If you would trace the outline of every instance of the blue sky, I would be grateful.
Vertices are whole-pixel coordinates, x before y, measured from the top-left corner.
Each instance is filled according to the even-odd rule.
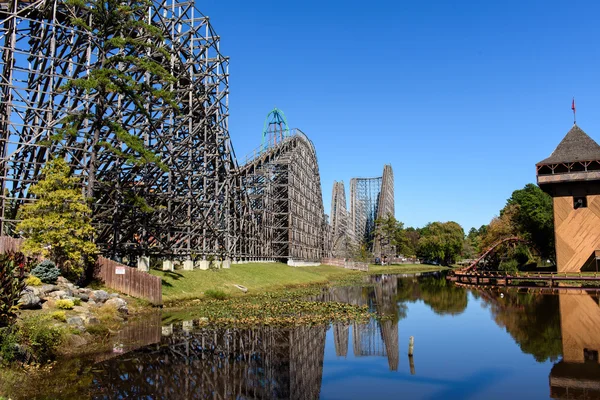
[[[547,157],[572,126],[571,97],[576,96],[578,125],[594,139],[600,140],[600,92],[599,1],[516,0],[494,1],[469,0],[391,1],[314,0],[292,1],[238,1],[208,0],[196,4],[210,19],[221,39],[221,51],[230,57],[230,134],[239,160],[260,145],[264,116],[275,106],[285,111],[290,126],[299,128],[311,137],[317,148],[326,212],[329,213],[333,180],[343,180],[347,187],[352,176],[380,176],[384,163],[392,163],[395,176],[396,217],[409,226],[422,226],[431,221],[458,221],[465,229],[487,223],[504,205],[513,190],[535,181],[535,163]]]

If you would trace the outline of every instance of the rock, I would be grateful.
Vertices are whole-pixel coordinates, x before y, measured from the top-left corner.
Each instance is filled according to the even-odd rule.
[[[67,294],[66,292],[62,290],[60,290],[52,292],[47,296],[58,299],[62,299],[67,296]]]
[[[81,331],[85,331],[85,327],[83,318],[79,316],[75,316],[67,319],[67,324],[76,328]]]
[[[61,276],[60,275],[57,279],[57,284],[62,285],[60,284],[65,285],[70,284],[70,282],[65,278]]]
[[[80,313],[86,313],[88,311],[87,307],[81,306],[74,306],[73,309],[73,311]]]
[[[119,294],[117,293],[111,293],[109,297],[112,298],[118,298],[119,296]]]
[[[31,292],[27,292],[23,294],[19,300],[18,305],[20,309],[37,309],[41,308],[41,299],[33,293]]]
[[[91,305],[95,305],[97,304],[93,299],[89,299],[87,303],[88,305],[93,306]]]
[[[100,324],[100,320],[96,317],[92,315],[85,315],[84,317],[84,321],[86,325]]]
[[[128,311],[127,302],[122,299],[118,298],[113,298],[107,301],[106,301],[105,305],[112,306],[113,306],[120,312],[127,315]]]
[[[78,294],[74,294],[74,296],[80,299],[82,300],[80,301],[87,302],[89,300],[89,296],[86,294],[80,293],[76,293]]]
[[[47,310],[47,309],[51,309],[55,308],[55,303],[54,299],[47,299],[42,305],[42,309]]]
[[[79,288],[79,290],[78,290],[80,294],[87,294],[91,293],[92,290],[88,288]]]
[[[40,293],[48,294],[52,292],[60,290],[58,289],[60,288],[56,285],[48,284],[44,284],[40,288],[39,287]]]
[[[108,293],[106,291],[100,290],[95,290],[90,293],[89,299],[93,300],[98,303],[103,303],[107,301],[109,297]]]

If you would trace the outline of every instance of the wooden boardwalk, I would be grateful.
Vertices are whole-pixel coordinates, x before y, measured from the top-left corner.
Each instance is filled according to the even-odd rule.
[[[589,275],[562,273],[532,273],[526,272],[513,274],[501,272],[467,272],[457,271],[448,275],[447,279],[456,283],[483,286],[492,286],[513,287],[526,288],[535,287],[558,288],[562,289],[571,288],[600,291],[600,274],[596,273]],[[589,283],[597,283],[598,286],[581,286]]]

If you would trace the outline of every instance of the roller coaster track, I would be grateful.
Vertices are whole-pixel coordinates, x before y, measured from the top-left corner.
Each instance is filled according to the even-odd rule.
[[[462,272],[466,272],[475,271],[477,268],[478,263],[484,259],[496,250],[496,248],[505,243],[518,242],[528,244],[530,244],[530,242],[524,239],[517,237],[508,237],[497,241],[484,252],[474,261],[467,267],[458,271]]]

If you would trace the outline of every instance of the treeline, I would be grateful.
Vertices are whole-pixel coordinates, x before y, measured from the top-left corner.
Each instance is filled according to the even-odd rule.
[[[529,243],[513,247],[504,245],[489,262],[499,269],[511,270],[530,264],[543,264],[547,259],[553,264],[555,260],[552,198],[534,184],[527,184],[524,188],[514,191],[497,217],[493,218],[490,223],[479,228],[472,228],[466,235],[461,225],[453,221],[445,222],[432,222],[421,228],[407,227],[392,216],[376,221],[377,233],[395,254],[410,257],[417,257],[444,265],[450,265],[461,259],[472,259],[503,238],[510,237],[519,237]]]

